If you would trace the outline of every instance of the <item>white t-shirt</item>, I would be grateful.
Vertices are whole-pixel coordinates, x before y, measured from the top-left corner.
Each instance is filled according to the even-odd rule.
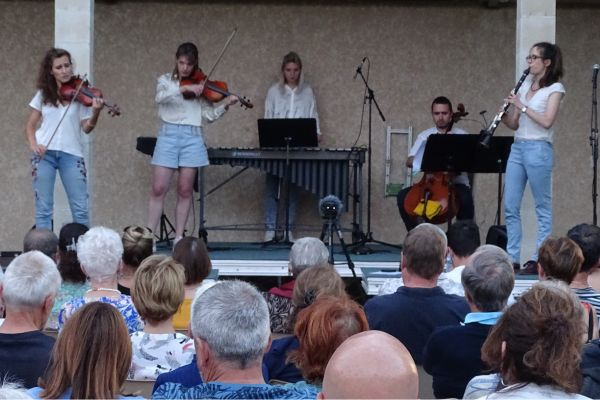
[[[540,114],[544,114],[546,110],[549,97],[553,93],[557,92],[565,94],[565,89],[561,82],[557,82],[547,87],[541,88],[534,93],[530,100],[526,100],[526,95],[532,84],[532,79],[527,79],[523,84],[519,92],[519,98],[523,104],[533,111]],[[552,143],[554,131],[554,127],[544,128],[525,114],[521,113],[519,117],[519,127],[515,132],[515,139],[532,140],[543,140]]]
[[[179,81],[171,79],[171,72],[158,77],[155,101],[158,105],[158,114],[162,121],[173,124],[197,126],[198,127],[202,126],[202,119],[204,118],[210,122],[217,120],[226,112],[225,105],[215,107],[210,103],[202,98],[190,99],[184,99],[179,89]]]
[[[414,157],[412,170],[415,172],[421,171],[421,166],[425,149],[427,138],[433,134],[439,133],[436,127],[432,127],[419,133],[409,153],[409,157]],[[470,186],[469,184],[468,177],[464,172],[454,178],[454,183]],[[460,128],[454,127],[445,134],[467,134],[467,132]]]
[[[70,107],[60,104],[57,106],[43,103],[41,91],[39,89],[29,104],[30,107],[41,112],[42,116],[41,124],[35,133],[37,143],[41,145],[47,146],[48,150],[53,150],[60,151],[77,156],[83,157],[83,132],[81,128],[81,121],[91,118],[92,112],[92,108],[83,106],[81,103],[74,101]],[[57,126],[59,127],[51,142],[49,142]],[[65,111],[67,113],[61,123],[60,121]]]
[[[302,84],[292,89],[287,84],[277,83],[270,87],[267,93],[265,104],[265,118],[315,118],[317,123],[317,131],[320,135],[320,129],[318,113],[314,93],[310,86]]]

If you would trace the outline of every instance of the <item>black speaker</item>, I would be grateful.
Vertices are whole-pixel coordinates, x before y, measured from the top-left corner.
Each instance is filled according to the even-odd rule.
[[[490,244],[495,245],[505,250],[507,246],[507,233],[505,225],[494,225],[490,227],[486,236],[486,244]]]

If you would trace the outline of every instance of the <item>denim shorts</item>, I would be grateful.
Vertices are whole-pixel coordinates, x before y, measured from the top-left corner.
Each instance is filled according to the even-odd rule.
[[[209,164],[207,151],[203,140],[201,127],[167,123],[163,123],[159,133],[151,164],[164,167],[176,169],[180,167],[202,167]]]

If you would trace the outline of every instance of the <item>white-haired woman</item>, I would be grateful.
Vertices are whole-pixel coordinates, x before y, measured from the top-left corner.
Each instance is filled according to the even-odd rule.
[[[82,297],[74,298],[62,305],[58,317],[58,326],[60,331],[68,318],[78,309],[88,302],[98,301],[111,304],[119,310],[125,320],[129,334],[143,329],[143,324],[136,310],[130,297],[119,292],[118,287],[118,270],[123,252],[121,237],[113,230],[103,227],[94,227],[80,237],[77,247],[77,255],[82,268],[89,280],[91,288]]]

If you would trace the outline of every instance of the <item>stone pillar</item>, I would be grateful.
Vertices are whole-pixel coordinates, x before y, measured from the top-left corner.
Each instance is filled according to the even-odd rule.
[[[93,83],[94,17],[94,0],[55,0],[55,47],[63,48],[70,52],[73,59],[75,73],[82,75],[87,74],[88,79]],[[61,182],[59,178],[55,187],[54,229],[57,234],[63,225],[72,221],[70,208]],[[89,204],[90,212],[90,221],[92,221],[92,209],[93,170],[91,154],[93,134],[84,136],[84,155],[86,163],[88,176],[88,190],[90,194]]]
[[[525,58],[529,53],[531,46],[535,43],[543,41],[554,43],[556,31],[556,0],[517,0],[517,7],[516,34],[515,84],[522,74],[523,70],[528,67]],[[521,212],[523,231],[523,239],[521,253],[521,260],[522,264],[531,258],[535,251],[537,234],[537,223],[533,198],[528,184],[526,186]]]

